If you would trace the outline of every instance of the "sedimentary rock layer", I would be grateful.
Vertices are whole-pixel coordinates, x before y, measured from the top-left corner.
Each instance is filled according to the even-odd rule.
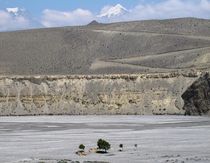
[[[148,114],[185,114],[185,110],[183,110],[183,101],[181,96],[189,86],[198,78],[199,74],[190,74],[186,75],[175,73],[166,73],[162,74],[156,74],[144,75],[140,74],[132,75],[117,75],[67,76],[24,76],[0,77],[0,115],[22,115],[67,114],[75,115],[98,114],[137,114],[141,115]]]

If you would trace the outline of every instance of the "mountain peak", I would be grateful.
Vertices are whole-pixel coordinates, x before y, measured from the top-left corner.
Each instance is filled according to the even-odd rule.
[[[6,8],[6,11],[10,14],[14,16],[23,16],[25,14],[25,10],[17,7],[12,7],[14,8]]]
[[[88,25],[99,25],[101,23],[99,23],[95,20],[91,21]]]
[[[108,17],[109,18],[122,15],[126,13],[127,11],[128,13],[128,10],[120,4],[118,4],[114,6],[110,6],[105,8],[101,11],[100,15],[96,16],[100,18],[104,17]]]
[[[13,7],[15,8],[6,8],[6,11],[11,14],[18,15],[18,13],[20,9],[17,7]]]

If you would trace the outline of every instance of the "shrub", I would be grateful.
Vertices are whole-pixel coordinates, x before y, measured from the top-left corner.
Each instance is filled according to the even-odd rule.
[[[137,150],[138,145],[136,144],[134,144],[135,150]]]
[[[85,147],[83,144],[80,144],[79,147],[80,150],[84,151]]]
[[[119,147],[120,148],[119,151],[123,151],[123,144],[120,144]]]
[[[99,139],[97,143],[98,149],[101,150],[103,150],[106,154],[107,152],[107,150],[109,150],[111,146],[112,145],[108,144],[110,143],[102,139]]]

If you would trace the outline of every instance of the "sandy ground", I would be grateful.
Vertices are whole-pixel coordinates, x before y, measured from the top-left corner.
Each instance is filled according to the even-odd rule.
[[[203,163],[210,163],[210,118],[206,117],[163,116],[41,116],[39,117],[0,117],[0,163],[15,162],[38,162],[42,160],[45,162],[53,162],[53,160],[65,159],[83,162],[84,161],[103,161],[117,163],[192,163],[196,162]],[[112,147],[108,154],[91,154],[85,157],[80,157],[75,154],[78,148],[78,145],[82,143],[85,144],[87,149],[96,146],[96,142],[100,137],[107,140],[111,143]],[[120,143],[124,144],[124,148],[123,152],[118,152],[118,147]],[[138,148],[136,150],[133,144],[138,144]]]

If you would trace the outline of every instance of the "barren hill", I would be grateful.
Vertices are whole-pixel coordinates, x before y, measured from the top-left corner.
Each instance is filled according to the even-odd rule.
[[[106,24],[101,24],[94,21],[86,26],[40,29],[0,33],[0,115],[31,115],[54,114],[69,114],[73,115],[78,114],[180,114],[201,115],[206,114],[210,115],[210,109],[208,97],[209,87],[209,76],[203,77],[203,73],[208,72],[210,68],[210,20],[197,19],[193,18],[182,18],[184,19],[162,20],[155,20]]]
[[[40,29],[0,33],[0,74],[9,75],[32,75],[39,74],[43,75],[78,74],[103,74],[124,73],[162,72],[185,71],[192,69],[208,69],[210,66],[210,20],[190,18],[181,18],[183,19],[161,20],[154,20],[105,24],[100,24],[96,22],[90,24],[86,26],[74,27],[68,27],[44,29]]]

